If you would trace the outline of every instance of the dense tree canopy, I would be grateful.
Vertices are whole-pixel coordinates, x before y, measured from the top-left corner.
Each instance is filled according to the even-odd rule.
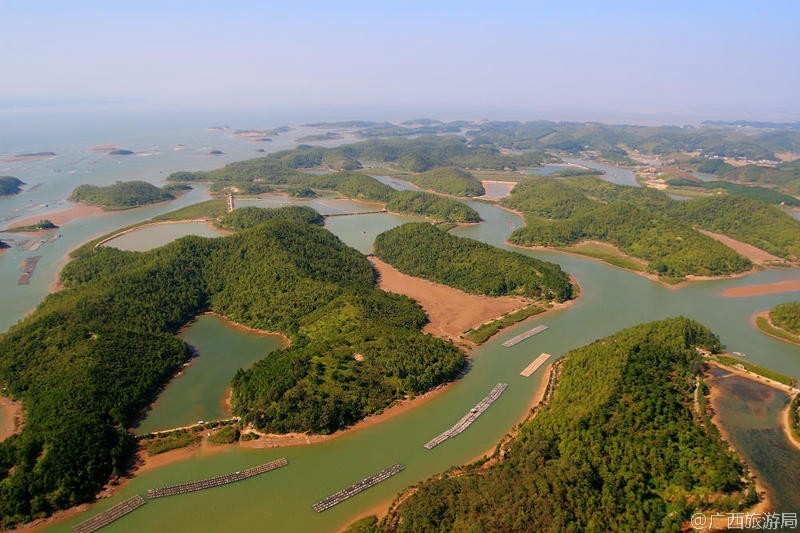
[[[166,189],[162,189],[143,181],[129,181],[125,182],[117,182],[108,186],[81,185],[74,189],[70,198],[72,200],[97,205],[109,210],[125,209],[162,201],[174,199],[174,195]]]
[[[454,222],[480,222],[480,216],[473,208],[459,201],[429,193],[420,191],[395,191],[386,205],[388,211],[421,215],[436,220]]]
[[[224,229],[238,231],[254,227],[274,219],[294,220],[311,224],[316,224],[321,225],[324,219],[318,212],[311,208],[306,206],[288,206],[284,207],[271,209],[266,209],[255,207],[244,207],[236,209],[232,212],[226,213],[216,221],[216,225]]]
[[[714,351],[720,349],[718,338],[702,326],[682,317],[637,326],[568,353],[552,400],[507,443],[502,461],[488,469],[468,468],[465,474],[425,482],[383,523],[387,529],[401,531],[677,531],[695,510],[712,508],[722,510],[738,509],[756,496],[752,489],[745,491],[741,478],[745,469],[706,416],[693,410],[695,379],[701,362],[694,345]]]
[[[704,189],[714,193],[725,192],[758,200],[775,205],[800,206],[800,200],[792,196],[780,192],[774,189],[753,185],[745,185],[721,180],[705,181],[693,180],[682,178],[673,178],[666,181],[669,185],[680,187],[689,187],[697,189]]]
[[[470,293],[494,296],[514,295],[563,301],[572,297],[572,287],[568,275],[557,265],[493,247],[484,243],[470,239],[455,237],[427,223],[408,223],[378,235],[375,242],[375,254],[404,273],[456,287]]]
[[[482,196],[485,192],[483,185],[470,173],[456,167],[438,167],[420,174],[413,174],[404,177],[421,188],[455,196],[466,197]]]
[[[787,302],[776,306],[770,310],[769,315],[771,322],[779,327],[796,335],[800,335],[800,302]]]
[[[719,232],[723,221],[730,217],[753,221],[757,227],[731,235],[748,242],[754,241],[756,235],[767,227],[763,222],[755,222],[743,208],[730,211],[708,209],[702,202],[721,202],[734,197],[700,199],[682,202],[672,200],[661,192],[648,189],[614,185],[594,177],[580,177],[561,180],[547,177],[537,177],[517,185],[503,204],[523,212],[527,225],[510,236],[510,242],[521,245],[568,246],[584,240],[598,240],[611,243],[629,255],[649,261],[649,271],[663,276],[682,277],[689,274],[702,275],[725,275],[749,269],[752,265],[749,261],[721,243],[695,230],[694,225]],[[767,213],[768,220],[780,220],[785,214],[778,211]],[[757,202],[744,198],[736,198],[736,201]],[[768,206],[758,201],[759,206]]]
[[[375,273],[365,257],[316,224],[320,216],[305,208],[286,208],[267,214],[249,210],[222,219],[231,228],[248,228],[225,238],[186,237],[149,252],[129,252],[102,247],[67,264],[61,275],[66,289],[48,296],[36,311],[0,337],[0,382],[25,406],[26,420],[23,431],[0,444],[0,526],[5,527],[91,499],[112,473],[121,471],[131,452],[132,438],[128,432],[159,389],[190,355],[186,345],[174,335],[197,314],[210,309],[248,326],[286,334],[292,341],[290,348],[269,355],[250,370],[238,372],[233,381],[234,411],[260,428],[275,432],[294,431],[330,432],[352,423],[410,393],[419,393],[456,375],[464,365],[463,354],[450,343],[420,333],[426,316],[413,300],[375,289]]]

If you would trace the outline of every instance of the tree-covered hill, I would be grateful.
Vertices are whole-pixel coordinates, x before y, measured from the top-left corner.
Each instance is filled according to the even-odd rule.
[[[288,155],[284,155],[279,159],[263,158],[234,163],[210,172],[181,172],[172,174],[169,179],[181,181],[209,181],[213,183],[212,188],[233,187],[247,191],[254,186],[262,188],[273,185],[286,188],[305,188],[335,191],[348,198],[367,201],[386,203],[388,210],[400,213],[422,215],[439,221],[472,222],[481,221],[478,213],[470,207],[456,200],[421,191],[397,191],[364,173],[352,171],[344,171],[325,174],[309,174],[284,165],[280,161]]]
[[[75,188],[70,196],[70,200],[96,205],[108,210],[117,210],[131,208],[167,200],[171,200],[176,197],[166,188],[160,188],[143,181],[128,181],[126,182],[118,182],[107,186],[81,185]]]
[[[378,235],[375,242],[375,255],[404,273],[455,287],[474,294],[483,294],[493,296],[514,295],[563,301],[571,298],[573,289],[568,276],[558,265],[499,249],[475,240],[457,237],[442,231],[429,223],[407,223]]]
[[[775,205],[800,206],[800,199],[793,196],[782,193],[774,189],[753,185],[745,185],[722,180],[704,181],[695,181],[687,179],[677,178],[667,179],[668,185],[676,187],[688,187],[698,189],[704,189],[713,193],[724,192],[759,200]]]
[[[523,424],[516,436],[504,446],[498,463],[488,468],[467,467],[465,473],[426,481],[381,524],[384,530],[405,532],[442,531],[679,531],[694,511],[710,509],[725,511],[739,510],[757,498],[752,486],[746,488],[743,482],[744,467],[722,439],[706,414],[693,409],[694,390],[701,361],[694,345],[717,352],[720,340],[703,326],[682,317],[633,327],[567,354],[552,400],[531,420]]]
[[[613,244],[629,255],[649,261],[650,272],[669,277],[682,277],[688,275],[725,275],[750,269],[750,262],[722,244],[698,232],[695,228],[721,233],[788,259],[800,257],[800,223],[776,207],[761,201],[736,195],[715,196],[684,201],[672,200],[664,193],[650,189],[614,185],[591,176],[559,180],[547,177],[536,177],[519,184],[502,203],[525,214],[527,225],[511,234],[510,241],[519,245],[569,246],[584,240],[599,240]]]
[[[457,375],[464,365],[463,355],[453,344],[420,333],[425,314],[413,300],[377,290],[374,271],[366,258],[317,224],[319,216],[302,207],[259,213],[249,210],[222,218],[229,228],[246,228],[233,235],[215,239],[188,236],[149,252],[130,252],[101,247],[69,263],[61,273],[65,289],[47,297],[37,310],[0,337],[0,381],[12,396],[22,400],[25,411],[24,430],[0,443],[0,527],[9,527],[88,500],[128,463],[134,443],[130,429],[161,387],[190,356],[186,344],[175,336],[180,328],[198,314],[210,309],[246,326],[285,333],[293,342],[288,349],[273,353],[233,378],[233,410],[260,429],[276,432],[303,431],[326,433],[342,428],[408,394],[418,394]]]
[[[420,174],[412,174],[404,177],[413,183],[424,189],[428,189],[441,193],[455,196],[466,197],[480,196],[486,193],[480,181],[467,171],[454,167],[437,167]]]
[[[438,221],[459,222],[480,222],[480,215],[471,207],[456,200],[421,191],[394,191],[386,205],[387,210],[394,212],[421,215]]]

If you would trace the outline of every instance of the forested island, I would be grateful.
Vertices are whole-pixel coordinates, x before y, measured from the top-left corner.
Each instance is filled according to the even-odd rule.
[[[379,524],[384,531],[605,531],[610,528],[625,531],[681,530],[694,511],[740,511],[758,500],[753,482],[747,480],[745,467],[722,439],[706,410],[704,397],[694,407],[695,387],[704,389],[699,374],[701,359],[695,346],[714,352],[720,349],[719,339],[705,327],[683,317],[636,326],[568,353],[560,369],[552,400],[521,426],[512,439],[502,444],[487,468],[480,462],[457,470],[458,475],[447,473],[422,483]]]
[[[466,197],[480,196],[485,194],[484,188],[480,181],[475,178],[470,172],[456,167],[437,167],[419,174],[412,174],[408,176],[408,180],[424,189],[429,189],[441,193],[455,196]]]
[[[752,267],[751,262],[723,244],[699,232],[695,227],[724,234],[791,261],[800,257],[800,223],[777,208],[761,201],[736,195],[716,196],[684,201],[673,200],[664,193],[650,189],[616,185],[588,176],[562,180],[539,176],[519,184],[502,204],[525,214],[526,227],[516,230],[509,239],[512,243],[525,246],[536,245],[558,247],[568,247],[586,240],[598,240],[613,244],[626,254],[647,261],[647,271],[666,278],[679,279],[689,275],[717,276],[746,271]]]
[[[665,181],[672,188],[678,188],[678,190],[693,191],[706,191],[711,194],[716,194],[723,192],[760,200],[770,204],[794,207],[800,206],[800,199],[773,189],[754,185],[745,185],[722,180],[702,181],[698,179],[672,178]]]
[[[21,190],[21,185],[25,185],[23,181],[15,177],[11,176],[2,176],[0,179],[0,196],[6,196],[18,194]]]
[[[794,123],[750,123],[746,125],[708,122],[695,126],[657,126],[613,125],[590,122],[517,121],[445,122],[422,119],[420,123],[405,122],[401,124],[356,121],[333,123],[318,123],[315,127],[350,130],[356,136],[372,140],[344,149],[358,159],[390,163],[401,169],[419,172],[438,166],[454,165],[462,168],[512,170],[540,164],[553,159],[548,153],[560,153],[606,161],[614,164],[648,169],[655,157],[659,164],[654,170],[657,175],[671,168],[687,173],[696,172],[715,175],[720,180],[775,189],[796,197],[800,194],[800,132]],[[403,154],[404,147],[413,145],[416,136],[436,135],[441,138],[458,133],[467,141],[469,153],[451,153],[451,157],[443,157],[417,149]],[[374,137],[392,137],[381,140]]]
[[[16,226],[5,229],[4,231],[9,232],[34,232],[53,229],[58,229],[58,226],[48,219],[44,219],[34,224],[20,226]]]
[[[767,334],[792,343],[800,344],[800,302],[787,302],[775,306],[766,313],[759,314],[755,320],[758,328]]]
[[[516,295],[538,299],[564,301],[573,297],[573,289],[568,276],[558,265],[496,248],[481,242],[451,235],[427,223],[406,223],[377,236],[374,247],[376,256],[406,274],[455,287],[470,293],[493,296]]]
[[[385,203],[388,210],[399,213],[420,215],[439,221],[464,222],[478,222],[481,218],[474,209],[456,200],[421,191],[397,191],[366,174],[349,170],[320,174],[305,173],[293,167],[299,162],[293,158],[290,165],[269,156],[230,164],[220,169],[208,172],[179,172],[171,174],[168,179],[177,182],[207,181],[212,183],[212,191],[232,190],[245,194],[258,194],[271,191],[278,188],[291,194],[299,190],[324,190],[333,191],[352,199]],[[285,158],[305,155],[303,150],[281,156]]]
[[[293,341],[288,349],[272,354],[233,378],[233,410],[260,429],[276,432],[297,431],[328,433],[350,424],[408,394],[418,394],[458,375],[465,363],[463,354],[451,343],[420,333],[426,315],[413,300],[376,289],[375,273],[366,258],[317,224],[320,216],[308,208],[290,207],[264,212],[249,210],[224,216],[220,224],[240,231],[224,238],[185,237],[150,252],[129,252],[102,247],[85,251],[63,269],[61,279],[66,289],[48,296],[36,310],[0,338],[0,378],[11,396],[24,402],[26,419],[23,431],[0,442],[0,526],[8,527],[91,499],[110,477],[124,471],[135,445],[130,429],[161,387],[189,357],[188,347],[175,333],[199,313],[211,310],[250,327],[283,333]]]
[[[144,181],[119,181],[111,185],[105,186],[97,186],[85,184],[75,188],[70,196],[70,200],[99,206],[107,210],[122,210],[174,199],[176,193],[186,190],[187,186],[179,184],[171,184],[161,188]]]

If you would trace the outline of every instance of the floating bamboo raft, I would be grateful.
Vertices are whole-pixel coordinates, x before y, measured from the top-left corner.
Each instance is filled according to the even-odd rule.
[[[496,401],[508,386],[506,383],[498,383],[487,396],[483,399],[453,426],[424,445],[425,448],[432,449],[448,439],[456,436],[465,430]]]
[[[152,499],[162,497],[177,495],[215,487],[239,481],[273,470],[287,465],[288,461],[284,458],[241,471],[192,482],[179,484],[160,488],[148,489],[147,493],[147,497]]]
[[[511,347],[549,328],[546,326],[541,324],[533,328],[502,343],[502,346],[507,347]]]
[[[322,512],[346,500],[402,471],[405,468],[400,464],[395,464],[354,484],[314,504],[312,507],[316,512]]]
[[[73,531],[77,533],[91,533],[98,530],[116,520],[139,508],[147,502],[140,496],[136,495],[85,521],[73,527]]]
[[[529,377],[535,372],[552,356],[546,353],[542,353],[541,355],[521,371],[520,374],[525,377]]]
[[[32,256],[24,261],[22,265],[23,267],[23,271],[22,275],[18,278],[18,285],[28,285],[38,263],[42,256]]]

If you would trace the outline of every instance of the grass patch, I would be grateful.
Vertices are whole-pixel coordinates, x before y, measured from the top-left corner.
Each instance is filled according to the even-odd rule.
[[[735,366],[740,365],[750,372],[760,375],[771,380],[779,382],[788,386],[792,386],[794,380],[790,377],[740,359],[722,355],[717,355],[716,359],[720,362],[729,366]]]
[[[512,313],[508,313],[499,318],[468,331],[464,336],[464,338],[476,344],[482,344],[502,329],[524,320],[530,317],[545,311],[545,308],[535,305],[531,305]]]
[[[640,261],[621,252],[613,246],[603,243],[590,243],[586,242],[572,246],[557,248],[560,250],[579,254],[599,259],[615,266],[634,271],[641,272],[645,271],[645,265]]]
[[[452,229],[458,226],[458,224],[457,223],[449,222],[442,222],[435,224],[435,226],[442,231],[447,232],[448,232]]]
[[[155,436],[141,441],[142,445],[149,455],[156,455],[171,450],[185,447],[196,443],[200,440],[200,436],[196,433],[185,430],[179,430],[160,436]]]
[[[789,422],[792,435],[800,442],[800,394],[795,396],[790,405],[790,418]]]
[[[208,438],[208,442],[212,444],[230,444],[239,440],[240,434],[239,430],[234,425],[227,425],[212,433]]]
[[[224,215],[226,211],[226,201],[222,199],[213,199],[191,205],[153,217],[150,221],[175,221],[200,218],[208,217],[213,218]]]
[[[800,343],[800,337],[792,334],[780,328],[774,327],[764,316],[758,316],[756,319],[756,325],[762,332],[767,334],[795,344]]]

